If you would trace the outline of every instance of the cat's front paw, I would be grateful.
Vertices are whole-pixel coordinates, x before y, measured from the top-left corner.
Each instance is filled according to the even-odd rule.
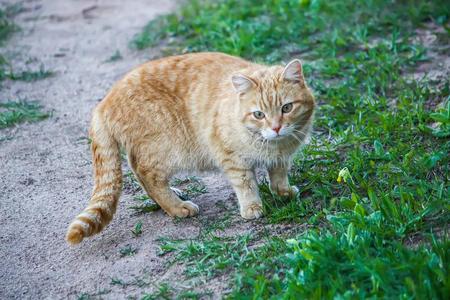
[[[240,212],[242,217],[245,219],[254,219],[262,217],[263,213],[262,204],[260,203],[255,202],[241,208]]]

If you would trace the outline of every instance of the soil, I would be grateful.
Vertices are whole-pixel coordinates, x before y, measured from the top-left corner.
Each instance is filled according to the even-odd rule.
[[[202,175],[208,191],[192,200],[200,206],[201,211],[198,217],[176,221],[160,211],[139,215],[129,208],[136,205],[133,189],[124,189],[114,220],[101,234],[86,240],[79,246],[69,247],[64,238],[68,224],[87,204],[92,188],[91,157],[86,137],[91,111],[113,84],[130,69],[161,54],[158,49],[136,51],[129,47],[130,40],[153,17],[173,10],[176,4],[172,1],[68,0],[63,1],[45,0],[21,1],[23,11],[14,18],[21,30],[13,35],[3,50],[17,69],[39,69],[40,65],[55,73],[52,77],[34,82],[4,81],[1,87],[1,101],[23,99],[40,101],[46,111],[52,111],[52,117],[38,123],[24,124],[0,131],[0,299],[75,299],[84,294],[106,299],[122,299],[130,296],[139,298],[146,292],[151,292],[164,282],[175,288],[179,286],[186,288],[190,283],[184,282],[181,266],[166,267],[169,258],[158,256],[159,248],[156,240],[160,237],[195,238],[203,225],[224,210],[228,210],[237,221],[230,234],[240,234],[251,229],[251,222],[245,222],[238,218],[236,199],[222,175]],[[123,286],[110,284],[113,277],[126,282],[141,279],[149,284],[141,287],[134,285]],[[217,297],[226,287],[224,281],[217,280],[207,288]],[[128,245],[138,250],[134,256],[121,257],[119,251]],[[130,232],[138,221],[142,221],[143,234],[137,238]],[[121,52],[122,59],[107,62],[117,51]]]

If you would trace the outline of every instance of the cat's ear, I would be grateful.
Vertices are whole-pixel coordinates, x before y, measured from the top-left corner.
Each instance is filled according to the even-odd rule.
[[[233,85],[235,89],[238,93],[244,93],[248,91],[255,86],[256,86],[256,84],[253,79],[241,74],[234,74],[231,79]]]
[[[302,64],[300,60],[296,59],[293,60],[287,64],[283,71],[282,76],[283,79],[289,81],[301,84],[302,85],[304,84],[304,80]]]

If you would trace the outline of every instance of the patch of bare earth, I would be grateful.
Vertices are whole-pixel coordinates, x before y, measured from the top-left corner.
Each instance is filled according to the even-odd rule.
[[[411,75],[416,80],[421,80],[425,79],[435,84],[437,89],[441,90],[450,83],[450,39],[449,34],[443,26],[439,26],[433,23],[427,23],[424,27],[416,30],[415,32],[414,41],[418,44],[423,46],[426,50],[427,60],[418,66]],[[431,97],[426,103],[426,108],[430,110],[434,110],[445,100],[440,97]]]
[[[230,197],[231,191],[221,176],[206,177],[208,193],[194,199],[202,209],[199,217],[176,222],[161,211],[142,215],[138,215],[128,208],[136,204],[130,193],[123,192],[116,217],[105,231],[76,247],[69,247],[64,240],[65,231],[72,218],[86,206],[92,187],[91,159],[86,139],[91,110],[106,93],[113,83],[133,67],[161,53],[156,50],[133,51],[128,48],[129,41],[151,18],[174,9],[174,1],[146,1],[92,0],[74,1],[33,0],[20,2],[25,10],[14,19],[22,30],[14,35],[3,52],[12,60],[15,67],[38,67],[42,63],[45,68],[56,72],[52,77],[31,83],[3,81],[0,92],[2,100],[30,99],[40,101],[47,110],[53,110],[53,117],[39,123],[27,124],[0,131],[2,137],[0,146],[0,299],[44,299],[76,298],[83,293],[92,295],[102,292],[107,293],[102,296],[110,299],[141,295],[154,289],[162,279],[176,286],[183,283],[181,278],[167,278],[166,258],[158,256],[157,238],[162,236],[180,238],[197,236],[203,220],[214,216],[219,210],[214,203],[220,201],[229,202],[232,212],[237,214],[235,198]],[[148,284],[127,286],[111,285],[111,278],[117,278],[127,282],[142,278]],[[130,232],[137,221],[143,221],[143,234],[137,238]],[[138,250],[134,256],[121,257],[119,251],[128,245]],[[113,62],[106,62],[118,49],[124,58]],[[34,58],[29,65],[21,64],[29,58]]]
[[[167,265],[172,255],[159,256],[158,237],[181,239],[196,237],[222,219],[227,225],[220,235],[233,236],[256,232],[264,227],[283,233],[285,229],[265,224],[264,220],[245,222],[239,215],[235,196],[223,176],[215,174],[201,176],[208,192],[192,198],[201,207],[200,215],[191,219],[174,220],[160,210],[152,213],[138,214],[130,208],[139,204],[132,198],[142,192],[132,185],[126,185],[113,221],[102,233],[75,247],[68,247],[64,237],[68,224],[87,204],[92,188],[92,167],[87,135],[91,111],[116,81],[132,68],[147,60],[161,55],[158,49],[136,51],[128,48],[129,41],[152,17],[172,11],[175,7],[174,1],[67,0],[63,1],[43,0],[21,1],[22,11],[14,20],[22,30],[15,34],[2,51],[17,69],[38,69],[41,65],[55,73],[52,77],[30,83],[15,81],[3,81],[0,88],[0,101],[26,99],[40,101],[45,110],[53,112],[52,117],[41,122],[21,125],[0,131],[0,299],[76,299],[80,297],[116,299],[139,298],[145,293],[155,291],[163,283],[167,283],[177,291],[193,289],[202,292],[208,292],[209,297],[217,298],[229,289],[225,274],[208,282],[200,278],[187,280],[183,273],[184,265]],[[136,238],[131,231],[138,221],[142,222],[142,234]],[[128,246],[137,251],[133,256],[122,256],[120,250]],[[107,62],[118,50],[123,58]],[[3,0],[2,5],[16,3]],[[124,174],[129,169],[124,165]]]
[[[440,80],[444,81],[447,80],[450,73],[450,41],[449,34],[443,26],[439,26],[433,23],[427,23],[424,27],[416,30],[416,36],[414,37],[415,41],[427,49],[428,61],[420,65],[415,71],[416,79],[419,79],[426,75],[432,80]]]

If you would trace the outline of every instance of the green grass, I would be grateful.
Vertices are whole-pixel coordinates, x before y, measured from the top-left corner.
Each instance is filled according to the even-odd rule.
[[[3,45],[6,40],[16,31],[19,29],[11,19],[12,16],[18,12],[16,8],[15,7],[17,6],[9,6],[2,9],[0,9],[0,45]]]
[[[116,50],[105,62],[111,63],[109,62],[115,62],[123,59],[123,57],[120,52],[119,50]]]
[[[143,279],[138,277],[133,278],[131,281],[125,281],[121,279],[113,277],[111,280],[110,285],[115,285],[123,287],[135,286],[138,287],[145,287],[150,285],[150,283]]]
[[[445,1],[389,1],[383,0],[361,1],[318,1],[278,0],[240,1],[236,0],[222,1],[211,1],[191,0],[176,13],[159,17],[149,22],[142,32],[136,35],[131,42],[131,46],[141,49],[157,45],[161,40],[171,37],[177,37],[173,43],[176,50],[193,51],[220,51],[249,58],[256,58],[271,62],[277,61],[287,55],[306,53],[308,57],[323,58],[323,55],[335,55],[367,43],[370,36],[384,36],[386,31],[396,28],[409,28],[414,24],[432,18],[441,23],[448,21],[449,9]]]
[[[148,195],[142,195],[138,196],[135,196],[134,199],[136,201],[140,204],[138,205],[131,206],[128,208],[133,210],[137,213],[147,213],[157,211],[161,209],[161,207],[147,196]]]
[[[11,19],[11,15],[8,10],[8,8],[0,9],[0,46],[3,46],[5,43],[14,32],[18,30],[17,26]],[[8,77],[8,62],[1,53],[0,56],[0,81]]]
[[[176,240],[160,239],[161,254],[175,253],[172,263],[185,262],[185,274],[187,278],[201,276],[206,280],[229,273],[234,277],[232,284],[233,290],[227,297],[234,299],[265,299],[269,298],[304,299],[345,298],[343,299],[389,298],[446,299],[449,294],[449,241],[432,239],[430,247],[420,246],[415,249],[405,246],[397,241],[387,241],[381,236],[368,230],[359,230],[352,223],[345,224],[346,220],[334,217],[331,222],[343,232],[338,238],[333,232],[311,230],[297,239],[284,239],[266,235],[262,240],[257,238],[251,239],[248,235],[237,238],[233,237],[221,237],[210,235],[200,240]],[[364,218],[377,230],[383,230],[380,213]],[[258,240],[258,245],[253,245]]]
[[[77,299],[80,300],[90,300],[102,298],[102,296],[109,294],[112,291],[105,289],[101,290],[97,291],[99,292],[92,293],[88,293],[84,292],[77,295]]]
[[[16,124],[24,122],[34,122],[42,120],[48,118],[50,115],[50,113],[42,111],[42,106],[35,101],[9,101],[4,103],[0,103],[0,129],[13,126]]]
[[[11,70],[9,73],[5,73],[7,78],[11,79],[12,80],[18,80],[27,82],[31,82],[47,78],[53,76],[54,74],[52,71],[48,70],[43,66],[42,66],[36,71],[28,70],[22,71],[15,73]]]
[[[32,70],[14,71],[10,63],[0,54],[0,81],[6,80],[6,79],[23,81],[27,82],[31,82],[47,78],[53,76],[54,74],[52,71],[48,70],[42,65],[40,66],[39,70]]]
[[[126,246],[120,249],[119,251],[120,257],[132,256],[136,254],[138,250],[130,245],[126,245]]]
[[[241,262],[248,251],[247,246],[250,239],[249,235],[245,235],[238,237],[219,237],[209,233],[204,239],[199,240],[195,239],[191,240],[173,240],[163,238],[159,239],[160,245],[160,255],[164,255],[171,252],[177,252],[173,262],[183,261],[188,260],[185,271],[186,277],[192,277],[200,275],[204,275],[208,278],[218,275],[230,270]]]
[[[144,294],[144,296],[140,299],[143,300],[147,300],[166,299],[171,299],[173,292],[172,288],[167,284],[161,284],[157,291],[150,293]]]
[[[186,200],[190,199],[191,198],[207,192],[207,188],[201,180],[201,179],[195,176],[190,176],[180,179],[181,178],[176,178],[172,179],[171,184],[171,185],[182,189],[182,198],[186,198]]]
[[[228,238],[209,231],[191,240],[160,240],[162,253],[172,253],[169,259],[185,264],[185,277],[201,277],[206,280],[229,273],[231,291],[227,297],[241,299],[363,299],[367,298],[404,299],[450,299],[450,247],[448,238],[450,198],[449,172],[450,134],[450,83],[448,79],[433,81],[426,75],[418,80],[411,76],[421,63],[431,61],[428,48],[417,41],[415,29],[423,27],[426,21],[440,27],[439,40],[441,44],[435,52],[445,57],[450,54],[444,43],[450,38],[449,8],[445,1],[348,1],[269,0],[253,1],[199,1],[189,0],[176,13],[160,17],[149,23],[130,43],[138,49],[158,45],[163,38],[171,41],[170,48],[173,53],[197,51],[220,51],[268,63],[276,63],[298,57],[303,58],[306,77],[319,102],[312,142],[295,156],[289,181],[300,188],[300,195],[292,199],[273,196],[265,182],[260,185],[267,222],[296,225],[308,229],[298,234],[277,235],[268,233],[261,235]]]
[[[146,300],[169,299],[175,299],[179,300],[184,299],[209,299],[212,297],[208,297],[211,293],[207,291],[200,292],[196,292],[191,290],[187,290],[179,292],[172,287],[166,283],[162,283],[153,293],[145,293],[141,299],[142,300]]]
[[[142,233],[143,232],[142,229],[142,225],[143,225],[142,221],[138,221],[135,225],[133,230],[131,230],[132,234],[136,237],[139,237]]]
[[[446,299],[450,292],[448,288],[449,263],[448,240],[439,242],[433,240],[431,248],[421,246],[416,249],[409,248],[397,241],[389,241],[368,229],[361,230],[352,224],[342,224],[343,219],[337,218],[332,223],[341,230],[339,236],[327,231],[316,233],[313,229],[298,239],[292,239],[285,241],[271,241],[253,253],[249,264],[239,267],[243,271],[236,276],[234,292],[230,295],[235,299],[243,295],[258,295],[263,298],[294,297],[309,299],[340,298],[348,299],[391,298]],[[383,228],[380,215],[375,214],[364,219],[365,222],[373,222],[373,226],[379,230]],[[256,258],[265,262],[261,264],[255,264]]]

